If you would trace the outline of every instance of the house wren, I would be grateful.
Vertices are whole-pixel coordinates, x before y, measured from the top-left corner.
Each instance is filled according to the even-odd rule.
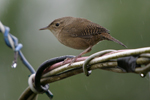
[[[63,17],[58,19],[57,19],[52,22],[46,27],[39,29],[42,30],[49,29],[59,41],[60,42],[65,45],[72,48],[77,49],[84,49],[84,51],[77,56],[76,56],[74,60],[75,62],[76,58],[81,57],[82,55],[87,53],[91,51],[92,47],[100,41],[105,40],[113,41],[125,47],[126,47],[125,45],[116,39],[111,36],[107,29],[99,25],[88,20],[83,18],[67,17]]]

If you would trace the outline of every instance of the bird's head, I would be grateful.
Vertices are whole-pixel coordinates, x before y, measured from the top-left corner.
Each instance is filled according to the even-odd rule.
[[[72,21],[73,17],[64,17],[56,19],[47,26],[45,27],[40,29],[40,30],[44,30],[48,29],[49,30],[55,35],[59,34],[62,29],[67,25],[69,25]]]

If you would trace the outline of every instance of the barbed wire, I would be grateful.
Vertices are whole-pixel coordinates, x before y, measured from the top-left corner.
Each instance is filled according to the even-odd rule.
[[[75,62],[70,65],[71,59],[64,62],[65,59],[75,57],[71,55],[58,57],[50,59],[41,64],[37,71],[38,72],[36,72],[23,55],[20,49],[22,48],[21,44],[19,44],[17,38],[10,34],[9,32],[9,28],[5,26],[4,27],[0,21],[0,32],[4,33],[4,38],[7,45],[15,51],[15,59],[13,65],[13,66],[17,65],[17,61],[16,61],[18,53],[21,58],[22,61],[32,74],[30,76],[28,80],[29,85],[20,96],[18,100],[28,100],[26,99],[33,100],[37,100],[37,94],[44,93],[48,95],[51,100],[53,96],[53,94],[47,89],[49,89],[49,85],[47,84],[57,81],[79,74],[84,72],[86,76],[90,76],[91,70],[99,69],[120,73],[131,73],[140,74],[141,77],[145,77],[150,71],[150,47],[139,48],[137,49],[116,50],[104,50],[91,55],[92,56],[86,57],[82,57],[78,58]],[[143,66],[140,65],[145,65]]]

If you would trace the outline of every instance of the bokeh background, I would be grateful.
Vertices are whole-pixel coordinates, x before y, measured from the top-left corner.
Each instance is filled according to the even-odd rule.
[[[16,36],[23,45],[22,51],[28,60],[36,70],[41,63],[46,60],[55,57],[65,55],[77,55],[83,50],[76,50],[65,46],[59,43],[50,31],[47,30],[43,31],[39,31],[39,28],[46,26],[52,21],[57,18],[68,16],[80,17],[88,19],[105,27],[110,31],[111,35],[123,42],[129,49],[133,48],[137,48],[149,46],[150,42],[150,0],[0,0],[0,19],[3,24],[10,27],[10,33]],[[150,100],[150,81],[148,77],[142,78],[137,74],[122,74],[100,70],[94,70],[91,76],[87,77],[83,74],[78,75],[50,84],[50,88],[54,95],[54,100]],[[13,51],[5,45],[2,33],[0,35],[0,100],[17,100],[20,95],[28,85],[27,81],[30,74],[26,67],[18,59],[18,65],[16,69],[12,69],[11,66],[13,58]],[[124,47],[112,42],[107,41],[103,41],[95,46],[90,53],[85,55],[89,55],[98,51],[106,49],[124,49]],[[44,94],[39,96],[39,100],[45,100],[49,98]]]

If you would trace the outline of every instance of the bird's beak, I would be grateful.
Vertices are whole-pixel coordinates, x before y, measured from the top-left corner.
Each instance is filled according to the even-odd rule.
[[[40,30],[44,30],[48,29],[48,26],[47,26],[43,28],[38,29]]]

